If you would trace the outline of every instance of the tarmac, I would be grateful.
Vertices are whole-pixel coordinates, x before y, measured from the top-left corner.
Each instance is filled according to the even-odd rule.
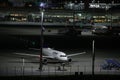
[[[23,76],[28,75],[26,76],[37,75],[73,75],[77,73],[80,74],[89,74],[91,75],[93,70],[92,69],[92,50],[88,49],[90,50],[86,50],[86,54],[81,55],[72,57],[72,61],[73,60],[70,64],[65,66],[61,66],[61,69],[59,69],[60,64],[58,63],[48,63],[47,65],[43,65],[43,68],[41,72],[39,69],[39,59],[37,58],[25,56],[20,56],[15,54],[13,54],[17,52],[20,53],[26,53],[35,54],[39,54],[39,51],[27,50],[2,50],[0,53],[0,76]],[[120,70],[114,70],[116,69],[108,70],[103,70],[101,67],[102,64],[104,64],[106,58],[107,59],[115,59],[119,61],[120,61],[120,57],[119,59],[120,53],[119,55],[120,50],[115,50],[117,49],[112,50],[96,49],[95,52],[95,58],[94,73],[97,74],[101,74],[114,75],[118,75],[120,74]],[[63,51],[67,54],[69,53],[69,54],[78,52],[82,52],[83,51],[79,49],[67,50],[64,49]]]
[[[95,74],[118,75],[120,75],[120,70],[114,70],[116,69],[108,70],[104,70],[100,67],[105,63],[105,59],[116,59],[119,63],[120,61],[120,41],[119,43],[120,37],[118,36],[117,36],[93,35],[90,31],[84,32],[82,32],[82,35],[76,37],[74,36],[62,36],[56,35],[56,33],[58,34],[56,30],[54,30],[51,32],[49,32],[49,28],[45,34],[48,36],[44,36],[44,43],[51,47],[51,46],[55,48],[68,54],[76,53],[85,51],[87,53],[82,55],[72,57],[72,61],[73,60],[70,64],[71,65],[61,66],[61,69],[58,69],[58,67],[61,64],[49,63],[47,65],[43,65],[43,69],[41,72],[39,69],[40,64],[39,63],[39,58],[24,56],[22,56],[14,54],[15,53],[22,53],[37,54],[41,53],[39,51],[35,51],[27,49],[27,48],[34,47],[40,47],[40,31],[37,27],[33,28],[34,27],[29,28],[23,27],[25,28],[15,28],[1,27],[0,46],[0,76],[23,76],[28,75],[26,76],[37,75],[73,75],[77,73],[77,74],[81,74],[85,75],[88,74],[92,75],[93,70]],[[92,59],[93,55],[92,50],[92,40],[95,40],[95,61],[94,70],[92,68]],[[36,42],[34,45],[31,43]],[[47,35],[49,34],[53,36],[51,36]],[[4,32],[4,37],[3,35]]]

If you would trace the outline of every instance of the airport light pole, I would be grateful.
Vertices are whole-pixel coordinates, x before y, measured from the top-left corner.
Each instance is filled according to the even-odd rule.
[[[112,22],[113,24],[112,15],[112,9],[110,10],[111,18],[111,29],[113,25]],[[111,2],[111,8],[114,4],[114,1]]]
[[[43,24],[44,12],[43,6],[42,5],[40,9],[41,11],[41,36],[40,40],[41,44],[40,51],[40,59],[39,70],[42,71],[43,64],[42,63],[43,59],[42,61],[43,49],[43,45],[44,41],[43,36],[44,29]]]
[[[94,73],[95,61],[95,41],[93,39],[92,44],[92,75],[94,78]]]

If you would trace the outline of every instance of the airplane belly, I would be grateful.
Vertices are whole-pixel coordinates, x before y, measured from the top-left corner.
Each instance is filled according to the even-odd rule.
[[[65,62],[55,59],[50,59],[49,58],[48,63],[52,63],[50,64],[54,63],[52,64],[59,63],[63,63]]]

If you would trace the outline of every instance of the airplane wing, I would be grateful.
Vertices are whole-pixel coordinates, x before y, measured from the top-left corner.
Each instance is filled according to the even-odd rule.
[[[40,58],[40,55],[31,54],[23,53],[13,53],[15,54],[25,56],[37,57]],[[51,56],[41,56],[44,58],[54,58]]]
[[[80,53],[76,53],[68,55],[67,56],[69,57],[78,55],[83,54],[87,53],[86,52],[82,52]]]
[[[82,52],[80,53],[76,53],[68,55],[67,56],[69,57],[78,55],[83,54],[87,53],[86,52]],[[39,50],[41,49],[32,48],[28,48],[31,49],[35,50]]]

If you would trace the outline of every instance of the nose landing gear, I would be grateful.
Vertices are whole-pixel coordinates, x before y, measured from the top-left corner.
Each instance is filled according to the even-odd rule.
[[[58,70],[61,71],[67,71],[67,69],[65,69],[65,63],[61,63],[61,64],[62,65],[58,66]]]

